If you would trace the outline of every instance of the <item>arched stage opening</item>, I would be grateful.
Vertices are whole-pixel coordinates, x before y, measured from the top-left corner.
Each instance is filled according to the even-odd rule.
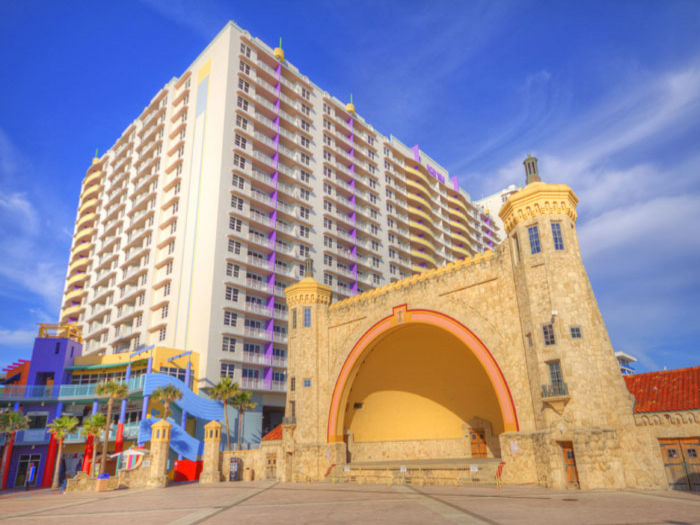
[[[459,322],[441,313],[400,307],[394,309],[394,314],[382,320],[364,334],[350,352],[337,380],[332,399],[328,430],[328,442],[346,441],[351,461],[431,459],[463,457],[500,457],[498,434],[517,430],[517,417],[507,384],[493,356],[478,338]]]

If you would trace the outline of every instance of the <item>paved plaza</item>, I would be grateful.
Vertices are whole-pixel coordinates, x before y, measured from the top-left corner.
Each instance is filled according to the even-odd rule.
[[[9,493],[0,497],[0,521],[9,523],[86,524],[150,524],[243,523],[250,524],[291,523],[341,523],[369,525],[375,523],[426,524],[585,524],[673,524],[700,523],[700,494],[674,492],[594,491],[555,491],[533,486],[491,487],[421,487],[315,483],[299,484],[268,482],[239,482],[208,486],[181,484],[164,489],[122,490],[105,493],[80,493],[62,494],[56,491],[42,490]]]

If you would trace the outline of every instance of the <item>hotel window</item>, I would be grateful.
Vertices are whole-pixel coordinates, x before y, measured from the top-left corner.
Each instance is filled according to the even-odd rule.
[[[302,206],[301,205],[299,209],[300,217],[305,219],[309,219],[310,211],[310,210]]]
[[[310,108],[304,104],[301,104],[301,111],[304,115],[309,116],[310,114]]]
[[[307,155],[303,153],[301,153],[300,156],[300,161],[304,164],[308,166],[310,163],[310,157]]]
[[[544,339],[544,343],[547,347],[555,344],[555,338],[554,333],[553,326],[550,322],[550,324],[546,324],[542,326]]]
[[[170,282],[169,282],[165,284],[163,288],[163,294],[164,296],[168,296],[170,293]]]
[[[327,195],[332,195],[332,188],[330,184],[324,183],[323,185],[323,189],[324,193],[329,194]]]
[[[301,129],[308,132],[310,129],[310,124],[304,120],[302,119],[300,119],[300,125]]]
[[[237,322],[237,314],[234,312],[229,311],[225,311],[224,314],[224,325],[229,326],[236,326]]]
[[[323,152],[323,159],[327,161],[331,162],[333,161],[333,157],[330,152],[329,152],[325,150]]]
[[[564,248],[563,239],[561,231],[561,224],[557,222],[552,222],[551,225],[552,231],[555,250],[563,250]]]
[[[330,201],[326,200],[324,200],[324,210],[328,211],[332,211],[333,209],[332,204]]]
[[[238,289],[234,288],[230,286],[226,286],[225,291],[225,300],[230,301],[237,302],[238,300]]]
[[[324,284],[331,286],[332,286],[333,282],[333,278],[331,274],[327,273],[324,272]]]
[[[232,239],[228,239],[228,252],[236,254],[240,254],[241,246],[240,242],[235,241]]]
[[[302,147],[309,148],[310,146],[310,139],[306,138],[307,137],[300,136],[300,140],[299,142]]]
[[[222,346],[222,350],[225,351],[230,352],[234,352],[235,350],[236,343],[236,339],[232,337],[228,336],[223,336]]]
[[[241,78],[239,78],[238,86],[243,92],[248,93],[250,88],[250,86],[248,82],[247,82]]]
[[[310,192],[307,190],[303,189],[299,189],[299,197],[304,200],[308,201],[310,198]]]
[[[309,256],[309,251],[310,251],[308,246],[303,245],[299,244],[298,249],[299,257],[305,258]]]
[[[176,242],[172,241],[168,244],[168,254],[172,254],[175,250],[175,243]]]
[[[250,58],[251,54],[251,48],[245,44],[243,43],[241,43],[241,54],[245,56],[246,58]]]
[[[307,227],[303,226],[299,226],[299,236],[305,238],[309,238],[309,233],[310,229]]]
[[[165,340],[166,336],[166,328],[161,328],[159,332],[159,341],[161,341]]]
[[[242,115],[237,115],[236,118],[236,125],[241,128],[241,129],[246,130],[248,125],[248,120],[241,116]]]
[[[229,226],[229,228],[236,231],[236,232],[240,232],[241,230],[242,225],[242,221],[233,217],[230,217]]]
[[[234,376],[234,371],[235,367],[233,364],[227,363],[221,363],[221,367],[220,376],[222,377],[226,377],[233,378]]]
[[[329,219],[325,217],[324,218],[324,228],[333,230],[333,222]]]
[[[244,189],[245,185],[245,179],[237,175],[233,175],[232,182],[233,188],[237,187],[240,189]]]
[[[582,337],[581,328],[577,326],[571,326],[570,329],[571,337],[574,339],[581,339]]]
[[[237,106],[243,110],[248,112],[249,103],[247,100],[242,97],[239,96],[237,99]]]
[[[247,75],[250,75],[250,66],[244,62],[241,61],[240,64],[240,68],[239,66],[240,71]]]
[[[168,275],[172,273],[173,269],[173,263],[174,262],[170,261],[166,264],[166,275]]]
[[[164,305],[162,308],[161,313],[161,317],[162,319],[167,318],[168,314],[168,305]]]
[[[535,225],[528,228],[528,235],[531,249],[531,253],[534,254],[540,253],[541,250],[539,236],[538,227],[539,226]]]
[[[247,145],[247,139],[238,134],[235,135],[235,140],[234,142],[236,146],[241,148],[242,149],[246,149]]]
[[[243,209],[243,199],[240,198],[233,195],[231,197],[231,207],[235,209],[238,209],[239,211]]]
[[[301,89],[301,94],[303,99],[309,100],[310,98],[310,91],[303,87]]]
[[[328,255],[329,254],[324,254],[324,265],[331,267],[333,266],[333,260],[332,256]]]
[[[333,240],[331,237],[325,236],[324,237],[324,246],[332,248],[333,246]]]
[[[246,161],[245,157],[243,157],[235,153],[233,161],[234,166],[236,166],[242,169],[245,169]],[[243,185],[239,187],[243,188]],[[235,182],[234,185],[235,187]]]

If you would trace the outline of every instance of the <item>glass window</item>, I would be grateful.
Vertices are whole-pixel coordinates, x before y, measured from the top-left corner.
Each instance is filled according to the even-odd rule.
[[[553,345],[555,344],[555,338],[553,329],[553,325],[551,323],[542,326],[543,330],[544,340],[546,346]]]
[[[220,372],[221,377],[228,377],[233,378],[234,372],[234,365],[229,363],[221,363],[221,374]]]
[[[540,245],[539,234],[537,224],[528,228],[528,233],[530,244],[531,249],[531,253],[534,254],[540,253],[541,249]]]
[[[296,329],[297,325],[297,311],[296,309],[292,309],[292,328],[295,329]]]
[[[308,379],[304,379],[304,387],[310,387],[311,385],[311,379],[307,378]]]
[[[561,231],[561,227],[560,223],[554,222],[551,224],[554,244],[555,250],[563,250],[564,248],[563,239]]]
[[[580,327],[578,327],[572,326],[571,328],[570,326],[571,337],[577,339],[581,339],[582,337],[581,331]]]
[[[561,370],[560,361],[556,360],[558,361],[553,361],[548,363],[550,375],[551,385],[561,385],[563,382],[562,374]]]
[[[305,308],[304,309],[304,327],[310,327],[311,325],[311,308],[307,307]]]

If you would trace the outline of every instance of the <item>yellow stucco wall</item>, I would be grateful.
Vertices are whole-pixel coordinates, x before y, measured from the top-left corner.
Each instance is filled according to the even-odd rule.
[[[79,369],[71,371],[75,375],[125,371],[130,360],[132,364],[132,369],[146,369],[146,361],[151,354],[149,350],[130,358],[130,353],[111,354],[105,355],[88,355],[76,357],[74,364],[79,366],[100,365],[120,365],[104,369]],[[193,380],[193,389],[196,394],[198,388],[197,379],[199,375],[199,364],[200,358],[198,352],[193,352],[188,356],[181,357],[170,362],[167,360],[185,351],[180,349],[160,347],[155,347],[152,352],[153,360],[153,371],[157,372],[163,367],[171,367],[186,368],[188,359],[191,359],[191,367]]]
[[[345,428],[351,431],[356,442],[419,439],[452,439],[466,436],[465,425],[476,416],[490,421],[497,433],[504,431],[498,402],[485,372],[473,353],[452,335],[436,327],[418,324],[399,328],[377,343],[370,351],[358,369],[346,407]],[[356,410],[355,403],[361,403],[362,407]]]

